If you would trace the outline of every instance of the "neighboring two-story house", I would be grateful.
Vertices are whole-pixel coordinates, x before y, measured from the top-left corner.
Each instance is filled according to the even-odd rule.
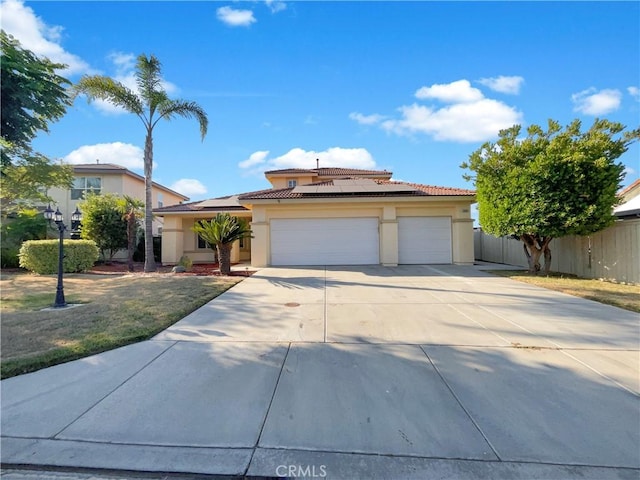
[[[83,198],[86,193],[110,193],[118,195],[126,195],[144,202],[145,196],[144,177],[119,165],[95,163],[73,165],[74,173],[74,181],[71,190],[53,188],[48,191],[48,195],[53,199],[52,208],[58,207],[63,215],[66,223],[68,222],[77,205]],[[161,207],[165,205],[175,205],[189,200],[189,198],[164,186],[154,182],[152,189],[153,208]],[[156,218],[153,224],[154,237],[161,234],[162,218]]]
[[[271,185],[269,189],[202,201],[156,208],[153,213],[165,219],[162,234],[162,263],[175,264],[182,255],[187,255],[195,262],[211,262],[214,258],[212,251],[191,229],[196,221],[211,218],[220,212],[227,212],[250,222],[254,237],[234,244],[232,251],[232,262],[250,261],[253,266],[380,264],[390,266],[401,264],[467,264],[473,262],[473,221],[470,215],[470,205],[475,202],[475,192],[471,190],[423,185],[391,180],[392,173],[387,171],[340,168],[318,168],[314,169],[284,169],[264,172]]]

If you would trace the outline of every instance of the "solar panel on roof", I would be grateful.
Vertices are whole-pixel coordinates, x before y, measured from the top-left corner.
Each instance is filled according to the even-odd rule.
[[[409,185],[401,184],[380,184],[370,179],[335,179],[332,184],[314,185],[303,185],[294,187],[291,193],[300,194],[313,194],[370,193],[412,192],[417,189]]]

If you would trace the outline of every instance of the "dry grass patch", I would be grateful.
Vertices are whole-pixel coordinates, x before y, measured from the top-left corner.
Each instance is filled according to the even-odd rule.
[[[522,271],[496,270],[491,273],[527,283],[606,304],[614,306],[635,312],[640,312],[640,286],[620,284],[592,279],[586,279],[559,273],[552,273],[548,276],[542,275],[534,276]]]
[[[1,348],[2,378],[13,376],[150,338],[242,280],[242,277],[186,276],[168,275],[97,275],[75,274],[65,275],[65,295],[67,303],[81,304],[77,307],[54,310],[41,310],[52,304],[55,296],[56,276],[41,276],[24,273],[3,273],[0,283],[2,322]]]

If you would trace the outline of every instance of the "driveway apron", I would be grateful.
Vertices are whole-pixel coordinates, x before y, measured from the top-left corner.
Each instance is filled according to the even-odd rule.
[[[347,478],[637,478],[640,473],[640,324],[638,314],[491,275],[472,266],[443,266],[266,268],[253,275],[148,341],[2,381],[2,464],[153,472],[264,476]]]

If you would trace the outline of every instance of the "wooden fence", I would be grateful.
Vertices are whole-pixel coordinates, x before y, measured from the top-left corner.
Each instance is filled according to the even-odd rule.
[[[570,236],[552,240],[550,244],[552,256],[551,271],[573,274],[581,277],[603,279],[629,283],[640,284],[640,219],[616,221],[613,226],[590,236]],[[475,258],[479,260],[528,267],[523,249],[522,242],[508,237],[493,237],[476,228],[474,235]]]

